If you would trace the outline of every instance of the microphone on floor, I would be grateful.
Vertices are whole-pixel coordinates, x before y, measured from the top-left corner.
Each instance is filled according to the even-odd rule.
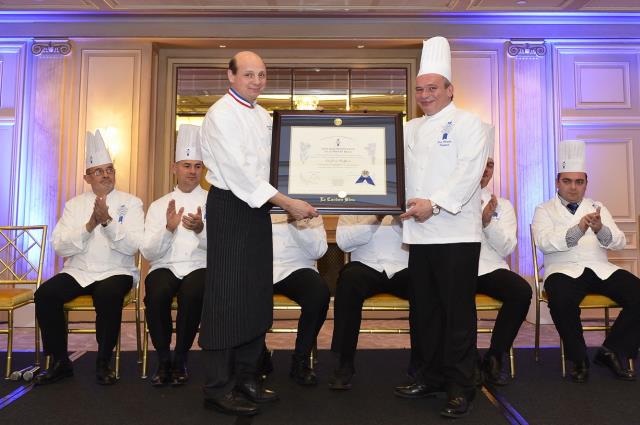
[[[26,382],[30,382],[40,371],[40,366],[33,366],[23,373],[22,377]]]
[[[9,379],[13,381],[18,381],[21,379],[22,379],[24,373],[29,370],[32,366],[28,366],[20,370],[14,371],[11,373]]]

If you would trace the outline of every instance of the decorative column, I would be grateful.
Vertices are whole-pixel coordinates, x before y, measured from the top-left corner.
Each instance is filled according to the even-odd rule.
[[[533,265],[530,233],[529,229],[536,206],[545,201],[549,196],[548,167],[553,168],[553,150],[549,156],[548,142],[549,124],[547,118],[547,106],[552,97],[547,97],[548,87],[546,79],[546,71],[547,49],[543,41],[512,41],[506,43],[511,96],[508,109],[511,140],[507,163],[511,165],[510,196],[514,203],[517,212],[518,230],[518,246],[514,256],[514,269],[533,284]],[[529,321],[534,322],[534,302],[528,316]],[[542,317],[543,323],[550,319],[547,312],[543,312]]]
[[[35,39],[31,45],[32,58],[29,62],[31,79],[27,81],[24,133],[19,165],[20,169],[18,206],[16,213],[16,222],[21,225],[48,224],[50,236],[56,223],[61,206],[60,188],[63,179],[60,171],[66,165],[61,163],[61,147],[64,139],[63,124],[65,117],[65,63],[71,52],[71,43],[67,40],[43,40]],[[52,247],[49,242],[46,248],[43,279],[47,279],[54,274],[56,257]]]

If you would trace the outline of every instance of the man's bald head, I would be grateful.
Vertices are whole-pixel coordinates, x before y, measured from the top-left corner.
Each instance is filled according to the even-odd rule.
[[[229,67],[227,75],[233,90],[238,93],[241,97],[250,102],[255,102],[266,86],[267,73],[266,72],[266,67],[262,59],[256,53],[249,51],[244,51],[236,54],[229,63]]]
[[[228,68],[234,75],[237,74],[238,68],[238,62],[246,61],[259,61],[264,68],[264,63],[261,57],[255,53],[251,51],[242,51],[233,56],[229,63]]]

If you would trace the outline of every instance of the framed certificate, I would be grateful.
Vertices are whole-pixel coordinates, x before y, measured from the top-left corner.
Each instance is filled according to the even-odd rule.
[[[307,201],[322,213],[331,214],[399,214],[404,211],[405,202],[402,122],[400,114],[388,113],[340,113],[309,111],[274,111],[270,183],[282,193],[291,197]],[[272,212],[284,212],[278,207],[274,207]]]

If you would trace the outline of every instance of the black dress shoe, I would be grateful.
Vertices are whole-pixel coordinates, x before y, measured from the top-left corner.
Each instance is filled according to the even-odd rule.
[[[314,371],[309,367],[308,362],[308,358],[298,356],[294,354],[292,360],[291,368],[290,373],[290,377],[294,379],[297,384],[304,386],[313,386],[317,385],[317,377]]]
[[[628,368],[627,362],[621,362],[619,356],[614,352],[606,347],[602,346],[598,351],[594,359],[594,363],[600,366],[607,366],[616,378],[627,381],[636,381],[636,374]]]
[[[73,376],[73,369],[71,361],[68,359],[58,361],[52,361],[48,369],[46,369],[43,373],[39,374],[33,379],[34,385],[45,385],[54,383],[64,378]]]
[[[271,390],[263,388],[262,381],[255,380],[253,381],[247,381],[237,385],[235,389],[240,393],[247,397],[251,402],[256,403],[266,403],[276,401],[279,399],[278,394]]]
[[[570,377],[573,382],[579,383],[583,383],[587,382],[589,373],[589,365],[586,359],[579,362],[575,362],[573,368],[570,373]]]
[[[423,398],[430,397],[437,397],[437,396],[445,393],[445,389],[441,385],[426,384],[418,382],[413,382],[411,383],[402,385],[394,387],[394,394],[399,397],[413,399]]]
[[[108,360],[98,359],[96,363],[96,382],[101,385],[112,385],[118,382],[117,381],[115,371],[111,368]]]
[[[259,407],[255,404],[237,395],[232,392],[220,398],[208,398],[204,400],[204,408],[215,410],[221,413],[238,416],[252,416],[259,413]]]
[[[184,385],[188,381],[189,377],[187,368],[186,363],[182,362],[176,362],[173,366],[171,373],[171,386],[179,386]]]
[[[486,355],[482,363],[481,369],[483,377],[484,382],[492,384],[498,386],[503,386],[509,384],[503,372],[502,359],[493,355],[488,354],[490,355]]]
[[[354,373],[352,368],[340,367],[334,371],[329,380],[329,389],[334,390],[350,390],[352,387],[351,381],[353,377]]]
[[[471,409],[471,402],[465,396],[459,395],[454,396],[450,396],[445,406],[440,412],[442,416],[450,418],[460,418],[468,415]]]
[[[171,377],[171,366],[170,361],[160,361],[157,368],[150,381],[151,385],[155,387],[160,387],[165,386],[170,383]]]

